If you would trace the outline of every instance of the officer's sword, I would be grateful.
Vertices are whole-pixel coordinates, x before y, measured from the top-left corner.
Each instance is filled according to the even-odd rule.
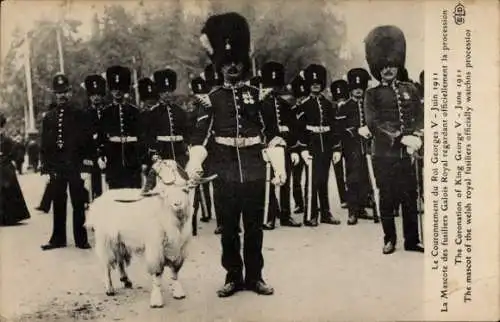
[[[271,163],[268,161],[266,161],[266,178],[265,191],[264,212],[264,224],[267,224],[269,215],[269,201],[270,197],[271,179]]]
[[[420,177],[419,160],[418,155],[419,154],[415,153],[414,158],[415,173],[417,182],[417,208],[419,220],[420,228],[420,240],[422,244],[424,241],[424,234],[423,229],[424,231],[423,220],[423,211],[421,195]]]
[[[370,154],[366,154],[365,156],[367,161],[367,165],[369,174],[370,184],[372,188],[373,193],[373,197],[375,205],[375,213],[374,220],[376,223],[379,222],[379,218],[381,218],[380,207],[380,193],[378,188],[377,185],[374,173],[373,165],[371,156]]]
[[[202,206],[203,211],[204,215],[203,217],[207,217],[210,218],[208,211],[207,203],[206,201],[206,197],[204,193],[203,185],[199,185],[200,194]]]
[[[307,204],[307,211],[306,218],[309,222],[310,221],[312,216],[312,208],[311,210],[312,204],[312,195],[313,195],[312,191],[312,187],[313,163],[312,156],[310,156],[310,162],[308,166],[308,184],[307,189],[308,187]]]

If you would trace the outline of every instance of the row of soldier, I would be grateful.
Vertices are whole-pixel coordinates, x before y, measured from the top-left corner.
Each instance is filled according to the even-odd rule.
[[[263,102],[265,116],[277,125],[281,136],[287,141],[286,158],[287,182],[279,190],[278,199],[270,188],[264,201],[266,209],[264,229],[273,230],[278,217],[282,226],[298,227],[302,224],[294,220],[292,213],[304,213],[304,225],[317,226],[319,213],[321,222],[336,225],[341,221],[331,213],[328,198],[328,183],[330,166],[334,165],[340,196],[346,198],[348,211],[348,225],[355,225],[359,218],[372,218],[378,223],[378,214],[375,210],[373,217],[367,214],[365,208],[376,208],[373,192],[376,188],[365,157],[370,154],[371,133],[366,125],[363,98],[371,77],[365,69],[357,68],[349,71],[345,80],[336,80],[330,84],[331,102],[323,93],[327,85],[327,71],[323,66],[312,64],[298,75],[285,87],[285,66],[276,62],[268,62],[259,70],[259,75],[249,80],[250,85],[259,89],[259,99]],[[84,145],[78,148],[83,152],[84,172],[91,173],[91,199],[98,197],[103,191],[103,184],[111,189],[124,188],[143,188],[144,195],[155,186],[155,174],[149,173],[154,157],[176,160],[183,168],[187,163],[189,138],[195,123],[185,110],[172,102],[171,97],[176,88],[177,74],[171,69],[160,70],[154,73],[152,78],[143,78],[138,81],[139,96],[144,108],[140,111],[125,100],[131,86],[131,73],[126,67],[114,66],[106,70],[106,78],[96,74],[86,77],[84,84],[89,100],[89,108],[81,115],[86,115],[88,129],[80,132],[88,135]],[[82,125],[81,119],[65,123],[64,108],[57,109],[46,117],[43,124],[42,152],[43,172],[53,174],[50,158],[56,157],[55,148],[62,150],[72,144],[71,133],[67,140],[65,133],[76,132],[76,124]],[[200,76],[193,79],[190,84],[195,105],[203,105],[208,94],[216,88],[224,85],[222,75],[210,64]],[[63,184],[57,190],[57,180],[53,180],[55,195],[55,211],[54,234],[48,246],[65,244],[62,221],[63,216],[61,192]],[[57,106],[63,107],[69,100],[70,92],[69,82],[64,75],[56,75],[53,83]],[[202,187],[197,193],[195,209],[202,205],[203,214],[202,221],[210,219],[209,187]],[[304,164],[309,166],[306,178],[305,195],[300,185]],[[85,232],[75,230],[77,244],[86,245]],[[81,201],[74,201],[75,219],[81,216]],[[290,189],[290,179],[292,181],[295,209],[291,210]],[[217,216],[217,227],[215,233],[221,233],[222,221]],[[109,104],[105,102],[108,90],[112,100]],[[204,165],[210,171],[210,159]],[[304,135],[310,131],[315,135]],[[343,182],[346,178],[346,190]]]

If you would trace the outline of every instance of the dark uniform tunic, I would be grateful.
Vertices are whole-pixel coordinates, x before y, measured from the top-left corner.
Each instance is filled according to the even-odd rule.
[[[283,221],[289,219],[291,214],[290,207],[290,182],[292,165],[291,160],[292,147],[296,145],[297,138],[296,119],[295,115],[291,108],[290,104],[275,91],[272,91],[262,98],[262,111],[265,118],[276,125],[279,132],[279,136],[285,140],[287,147],[285,150],[285,168],[287,175],[287,179],[284,185],[280,187],[280,206],[278,203],[274,189],[271,188],[269,202],[269,215],[268,220],[273,221],[277,216]]]
[[[330,101],[321,94],[317,96],[312,95],[303,101],[297,109],[298,131],[301,134],[299,140],[310,153],[313,158],[312,167],[312,184],[311,219],[317,218],[318,210],[318,205],[317,201],[319,196],[321,217],[323,219],[330,215],[330,209],[328,199],[328,181],[333,152],[341,152],[340,138],[338,126],[335,118],[337,110]],[[306,186],[306,196],[308,196],[307,185]],[[305,213],[307,215],[307,206]]]
[[[219,175],[215,184],[217,192],[214,198],[224,198],[215,202],[223,224],[222,235],[222,265],[227,270],[226,281],[241,282],[243,278],[243,264],[240,252],[240,241],[238,233],[241,212],[243,216],[244,232],[244,260],[246,274],[245,278],[246,282],[251,284],[262,279],[261,273],[263,266],[262,246],[263,236],[262,230],[265,186],[265,163],[262,156],[264,145],[263,132],[266,138],[273,138],[279,133],[275,123],[265,119],[262,112],[258,89],[244,84],[240,84],[236,86],[218,87],[207,95],[206,104],[199,112],[196,127],[190,141],[194,145],[206,145],[212,132],[214,141],[211,151],[211,162],[213,171]]]
[[[343,156],[345,160],[347,192],[348,211],[354,215],[359,215],[368,203],[368,196],[370,189],[367,164],[365,156],[367,152],[366,140],[358,134],[358,129],[366,125],[364,111],[363,101],[351,98],[344,103],[340,104],[336,118],[342,125],[343,131],[341,135]]]
[[[403,135],[415,135],[423,130],[423,112],[417,89],[412,83],[396,81],[390,85],[381,85],[367,90],[365,97],[365,109],[367,125],[373,135],[373,149],[374,167],[377,183],[380,190],[380,204],[381,218],[384,231],[384,242],[390,241],[396,244],[396,230],[393,215],[393,204],[401,202],[403,211],[403,229],[405,241],[405,245],[413,246],[419,243],[416,198],[416,178],[411,156],[407,153],[406,148],[400,141]]]
[[[94,199],[101,195],[103,191],[101,175],[102,175],[102,171],[99,167],[97,160],[99,156],[103,156],[103,141],[99,139],[103,137],[101,122],[104,106],[103,104],[100,104],[96,106],[90,106],[87,112],[87,117],[89,117],[91,125],[92,141],[91,161],[93,163],[85,165],[85,171],[91,174],[92,195]]]
[[[185,167],[187,160],[187,147],[186,140],[188,128],[186,112],[181,109],[178,105],[173,104],[157,103],[150,110],[143,112],[144,131],[147,149],[156,153],[163,159],[171,159],[176,161],[180,166]]]
[[[53,182],[53,199],[54,205],[53,232],[48,244],[61,245],[66,245],[66,224],[67,188],[69,184],[73,212],[73,228],[75,244],[81,246],[87,244],[87,234],[83,225],[85,220],[83,182],[80,176],[84,161],[87,156],[89,145],[92,139],[88,119],[82,110],[68,103],[62,106],[58,106],[46,113],[42,123],[41,159],[42,165],[42,172],[50,175]]]
[[[126,103],[121,104],[111,103],[104,109],[101,121],[101,126],[103,153],[107,160],[105,172],[107,181],[110,189],[123,188],[141,188],[141,163],[144,153],[144,147],[139,140],[140,130],[139,110],[133,105]]]

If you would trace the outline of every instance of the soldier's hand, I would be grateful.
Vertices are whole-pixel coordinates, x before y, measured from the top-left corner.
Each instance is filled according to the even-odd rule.
[[[291,160],[293,165],[297,165],[299,163],[300,159],[299,155],[297,153],[293,152],[292,154],[291,152]]]
[[[203,171],[202,166],[191,160],[189,160],[186,166],[185,170],[191,180],[195,182],[199,182],[201,179],[203,175]]]
[[[420,149],[422,145],[422,142],[420,138],[416,136],[412,135],[405,135],[407,136],[403,136],[401,140],[401,143],[414,150],[416,150],[415,151]]]
[[[367,126],[363,126],[358,129],[358,134],[363,137],[363,138],[368,139],[372,137],[372,135],[368,127]]]
[[[333,152],[332,161],[333,159],[334,164],[338,163],[341,159],[341,152]]]
[[[106,167],[106,165],[107,161],[105,157],[99,157],[98,160],[98,165],[101,170],[105,169]]]
[[[267,150],[265,149],[262,150],[262,155],[263,159],[266,163],[270,162],[269,158],[267,154]]]
[[[82,180],[86,180],[90,178],[90,174],[85,172],[81,172],[83,173],[80,173],[80,177]]]
[[[312,158],[308,150],[305,150],[301,152],[301,156],[303,160],[304,160],[307,165],[311,164]]]
[[[412,155],[417,151],[411,148],[412,147],[407,147],[406,150],[409,155]]]
[[[275,175],[273,179],[272,178],[272,183],[275,185],[279,186],[283,186],[286,182],[287,176],[285,172],[275,172]]]

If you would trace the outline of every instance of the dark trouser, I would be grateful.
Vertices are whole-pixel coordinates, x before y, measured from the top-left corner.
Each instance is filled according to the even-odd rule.
[[[73,212],[73,229],[75,244],[78,245],[83,245],[88,242],[86,229],[84,228],[85,216],[83,194],[83,181],[80,177],[79,173],[58,173],[54,180],[54,200],[53,223],[53,232],[51,237],[49,243],[54,244],[66,244],[66,224],[67,190],[68,184],[70,193]]]
[[[100,169],[93,169],[91,173],[91,183],[92,195],[94,199],[100,196],[103,192],[101,172]]]
[[[344,154],[345,158],[346,186],[347,184],[346,199],[348,206],[349,212],[357,216],[368,204],[368,198],[370,190],[370,185],[368,175],[367,161],[360,149],[346,149]]]
[[[224,205],[225,201],[225,198],[221,191],[221,186],[222,184],[220,179],[216,179],[212,181],[213,185],[213,201],[215,213],[216,221],[218,227],[222,226],[222,214],[224,210],[222,209]]]
[[[285,170],[287,174],[287,178],[285,184],[279,188],[280,203],[278,203],[277,197],[275,191],[275,185],[270,184],[269,208],[268,221],[273,222],[277,216],[281,220],[285,220],[289,219],[291,215],[290,206],[290,178],[292,165],[290,156],[287,152],[285,155]]]
[[[17,172],[18,170],[19,174],[22,174],[22,170],[23,162],[22,160],[17,161],[17,160],[15,161]]]
[[[311,219],[317,218],[318,210],[320,210],[322,217],[327,216],[330,211],[328,196],[328,185],[329,171],[331,164],[333,151],[322,152],[312,154],[313,159],[312,164],[312,174],[311,215]],[[307,178],[306,183],[306,190],[305,188],[306,200],[308,197],[308,182],[309,178]],[[304,218],[305,221],[307,218],[307,202],[306,204]],[[318,197],[319,199],[319,208],[318,205]]]
[[[54,189],[55,187],[54,180],[51,176],[45,188],[44,193],[40,202],[39,208],[40,208],[44,211],[48,212],[51,208],[51,204],[54,198]]]
[[[340,201],[341,203],[346,202],[346,184],[344,178],[344,170],[342,160],[337,163],[333,165],[334,171],[336,178],[337,185],[339,196]]]
[[[305,167],[305,163],[301,157],[299,159],[299,163],[293,166],[292,169],[292,191],[295,204],[295,207],[302,208],[303,210],[304,206],[304,198],[301,183],[302,174]]]
[[[211,201],[210,194],[209,183],[204,183],[206,184],[202,184],[196,189],[195,193],[194,202],[194,213],[196,213],[197,212],[200,207],[202,211],[202,217],[207,218],[211,218]],[[205,213],[205,210],[202,203],[202,199],[201,195],[202,191],[205,198],[206,204],[207,210],[206,208],[207,213]]]
[[[395,157],[374,157],[374,167],[377,183],[380,190],[380,204],[381,218],[384,235],[384,242],[392,241],[395,245],[397,239],[393,208],[395,203],[400,203],[402,206],[403,229],[405,245],[414,245],[420,242],[418,232],[418,220],[417,216],[416,191],[417,188],[414,167],[409,157],[402,159]]]
[[[111,173],[106,173],[106,179],[108,183],[109,189],[134,188],[141,188],[142,179],[141,174],[141,168],[119,168],[117,169],[113,169]]]
[[[240,213],[243,217],[244,236],[243,253],[243,257],[245,269],[245,282],[251,284],[263,279],[262,278],[262,270],[264,263],[262,252],[263,234],[262,228],[263,220],[263,203],[265,192],[265,180],[258,180],[244,183],[221,181],[218,186],[219,192],[217,196],[224,199],[218,201],[223,224],[221,240],[222,246],[222,265],[227,270],[226,282],[234,281],[239,282],[243,280],[243,262],[240,254],[241,244],[239,233]]]

